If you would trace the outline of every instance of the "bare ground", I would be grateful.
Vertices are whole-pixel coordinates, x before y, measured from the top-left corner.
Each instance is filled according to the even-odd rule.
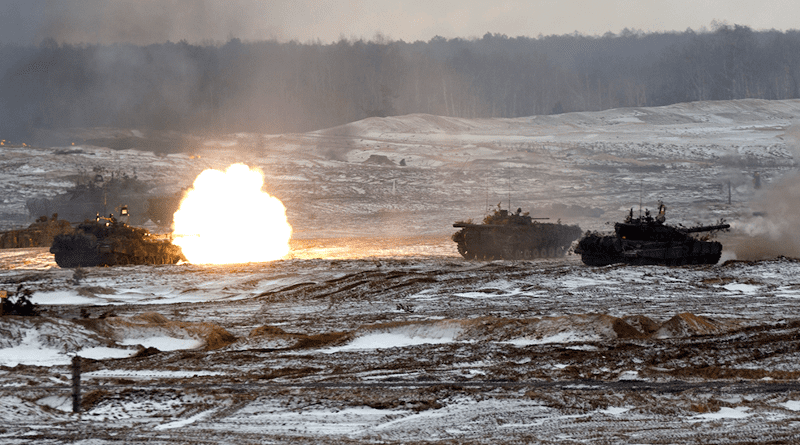
[[[44,305],[44,320],[65,320],[107,339],[144,332],[193,332],[206,343],[198,350],[159,351],[149,347],[131,358],[83,360],[83,402],[80,416],[47,405],[42,398],[70,394],[70,366],[20,366],[0,369],[1,401],[15,421],[0,427],[0,443],[69,443],[90,437],[101,442],[150,443],[322,443],[489,443],[504,442],[583,443],[790,443],[798,439],[800,316],[794,303],[799,262],[787,259],[696,267],[585,268],[573,256],[558,260],[515,262],[465,262],[457,257],[406,257],[348,260],[286,260],[264,265],[89,268],[81,285],[67,285],[69,270],[6,271],[1,279],[7,285],[22,283],[35,291],[70,287],[78,293],[120,300],[114,305]],[[124,288],[158,286],[161,294],[219,293],[216,300],[165,304],[148,295],[125,304]],[[427,340],[418,344],[396,345],[396,337]],[[356,345],[368,338],[389,339],[387,344]]]
[[[196,153],[157,156],[145,150],[117,151],[100,147],[7,147],[0,155],[0,227],[15,228],[26,223],[25,200],[64,192],[78,173],[97,166],[110,171],[129,165],[141,179],[170,193],[188,185],[201,170],[241,161],[265,169],[266,189],[283,201],[295,233],[291,257],[270,264],[93,268],[79,281],[71,270],[58,269],[45,248],[0,251],[0,287],[12,290],[24,285],[42,305],[41,318],[0,317],[0,350],[33,344],[55,357],[53,365],[0,365],[0,444],[41,443],[702,443],[800,443],[800,305],[798,249],[794,194],[774,195],[783,183],[796,190],[796,142],[788,135],[800,107],[799,101],[739,101],[684,104],[654,109],[627,109],[508,120],[463,120],[420,115],[368,120],[348,125],[343,136],[327,132],[276,136],[230,135],[226,150],[210,142]],[[453,221],[480,217],[500,200],[506,208],[513,197],[513,206],[578,225],[584,230],[605,230],[639,202],[652,209],[660,198],[669,206],[669,222],[710,224],[723,217],[735,226],[720,265],[683,267],[585,267],[577,257],[521,262],[464,262],[449,239]],[[132,348],[124,358],[82,359],[82,413],[71,413],[69,356],[89,348]],[[192,349],[160,350],[144,345],[157,335],[197,343]],[[231,230],[253,228],[253,222],[232,219]],[[760,172],[765,189],[753,189],[753,172]],[[382,155],[393,165],[367,162]],[[251,141],[263,141],[259,149],[244,150]],[[785,236],[769,239],[762,228]],[[751,262],[727,258],[768,258]]]

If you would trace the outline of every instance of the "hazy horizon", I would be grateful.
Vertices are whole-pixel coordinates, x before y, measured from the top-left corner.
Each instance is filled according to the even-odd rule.
[[[223,43],[233,38],[249,41],[269,40],[331,43],[345,38],[350,40],[384,38],[390,40],[427,41],[437,36],[448,38],[474,38],[489,33],[531,37],[577,33],[587,35],[619,34],[626,29],[644,32],[682,32],[688,29],[700,31],[722,24],[747,26],[755,30],[783,30],[798,29],[794,18],[800,15],[800,4],[775,0],[758,1],[742,0],[675,1],[656,4],[626,0],[583,1],[579,0],[537,1],[512,0],[491,2],[475,0],[425,2],[416,0],[400,2],[387,1],[275,0],[267,2],[251,0],[175,0],[157,1],[151,0],[106,2],[97,0],[42,1],[0,0],[0,43],[37,44],[47,37],[62,43],[108,44],[120,42],[146,44],[185,40],[191,43]]]

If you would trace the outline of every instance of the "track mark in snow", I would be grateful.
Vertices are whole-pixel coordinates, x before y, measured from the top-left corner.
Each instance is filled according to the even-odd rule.
[[[175,421],[165,424],[155,426],[153,430],[162,430],[182,427],[196,422],[210,416],[215,413],[218,409],[210,409],[212,410],[205,411],[192,416],[188,418]]]

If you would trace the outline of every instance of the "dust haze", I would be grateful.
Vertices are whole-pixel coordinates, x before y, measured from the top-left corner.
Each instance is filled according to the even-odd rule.
[[[800,232],[797,227],[798,213],[800,206],[800,176],[792,174],[781,179],[773,186],[759,193],[751,205],[754,211],[753,217],[742,221],[733,223],[733,230],[740,233],[733,237],[731,244],[738,260],[755,260],[782,256],[789,257],[800,257]]]
[[[49,1],[44,9],[44,20],[37,34],[37,41],[49,37],[59,42],[101,44],[112,42],[146,45],[170,41],[175,42],[183,40],[193,43],[219,43],[235,38],[245,38],[257,36],[261,39],[284,38],[283,32],[291,2],[280,0],[265,2],[245,0],[235,0],[223,2],[202,0],[128,1],[109,2],[94,0],[78,0],[67,2]]]
[[[733,223],[733,230],[739,233],[730,237],[730,246],[739,260],[754,260],[784,256],[789,257],[800,257],[800,231],[797,226],[800,204],[800,175],[795,169],[777,179],[775,183],[765,185],[763,189],[757,190],[750,204],[753,211],[752,216]],[[783,136],[786,150],[792,156],[795,166],[800,162],[800,125],[794,124],[787,127]]]

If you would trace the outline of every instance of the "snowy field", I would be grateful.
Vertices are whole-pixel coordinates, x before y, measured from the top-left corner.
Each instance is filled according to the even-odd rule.
[[[0,148],[0,224],[9,229],[29,222],[24,200],[63,193],[77,174],[95,167],[132,169],[159,190],[170,192],[188,185],[201,170],[241,162],[264,169],[268,191],[284,202],[295,234],[288,258],[268,263],[215,266],[187,265],[86,268],[81,274],[57,266],[47,248],[0,250],[0,290],[27,289],[43,313],[38,317],[0,317],[0,438],[0,444],[45,443],[742,443],[795,443],[800,440],[800,247],[796,230],[798,126],[800,102],[747,100],[509,119],[471,120],[422,115],[370,119],[323,131],[288,135],[215,135],[189,153],[166,155],[90,146]],[[462,260],[449,237],[457,220],[479,219],[499,202],[593,230],[605,231],[634,207],[656,208],[659,198],[667,204],[668,223],[711,224],[724,218],[734,229],[720,238],[725,247],[720,265],[675,267],[585,267],[576,255],[550,260],[475,262]],[[82,413],[72,413],[72,357],[81,356]],[[257,230],[258,221],[232,218],[231,230]],[[762,188],[755,188],[755,171],[762,177]]]

